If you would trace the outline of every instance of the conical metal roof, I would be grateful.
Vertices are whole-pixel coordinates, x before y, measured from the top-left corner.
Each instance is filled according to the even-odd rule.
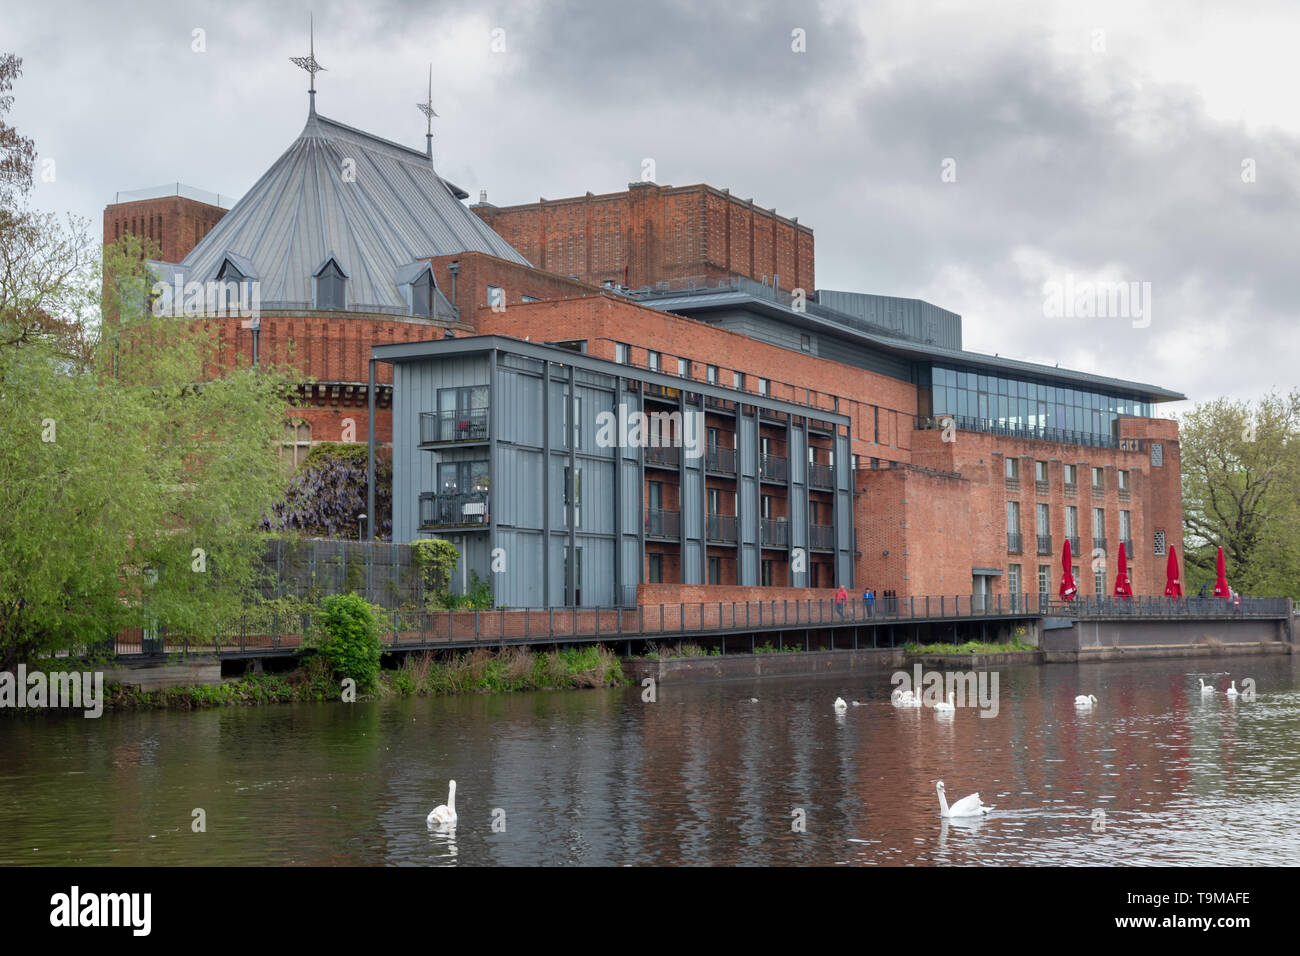
[[[215,280],[227,259],[247,278],[259,281],[261,309],[314,309],[314,276],[332,256],[347,278],[347,309],[410,314],[408,292],[401,283],[410,281],[413,263],[420,259],[466,251],[478,251],[526,265],[527,260],[458,200],[466,194],[437,176],[430,156],[311,112],[301,135],[179,264],[153,263],[154,271],[169,284],[178,272],[186,282]]]

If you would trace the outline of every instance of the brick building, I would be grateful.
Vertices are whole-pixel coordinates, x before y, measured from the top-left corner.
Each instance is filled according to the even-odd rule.
[[[152,264],[162,283],[218,282],[261,290],[257,322],[229,314],[204,317],[220,332],[223,365],[254,357],[290,364],[300,372],[299,406],[286,426],[285,447],[295,459],[315,441],[368,440],[372,395],[375,444],[395,465],[395,538],[446,535],[461,541],[467,569],[493,574],[472,538],[484,527],[522,541],[557,572],[537,581],[497,580],[499,602],[588,603],[627,601],[634,582],[657,596],[755,588],[872,587],[878,595],[1009,595],[1057,590],[1061,544],[1070,537],[1082,593],[1110,592],[1118,543],[1125,541],[1136,594],[1162,593],[1165,549],[1182,545],[1177,425],[1154,416],[1155,404],[1184,397],[1168,389],[964,350],[959,314],[913,299],[814,288],[812,230],[708,186],[631,185],[625,192],[509,207],[465,206],[466,193],[436,176],[430,156],[317,115],[313,108],[301,136],[236,205],[186,249],[202,209],[122,203],[105,211],[106,242],[125,228],[155,230],[173,261]],[[603,451],[564,472],[562,443],[501,436],[507,424],[493,402],[551,393],[541,384],[493,392],[494,363],[507,355],[529,374],[587,395],[587,410],[625,398],[621,386],[634,385],[637,410],[700,414],[707,450],[698,468],[656,448],[619,462],[618,495],[605,498]],[[392,425],[394,361],[425,363],[414,384],[450,377],[456,355],[484,381],[411,386],[406,424]],[[529,494],[516,459],[549,474],[549,492],[569,492],[512,527]],[[588,517],[611,515],[604,531],[566,526],[585,492]],[[454,435],[431,443],[419,429],[445,418]],[[583,581],[567,555],[588,548]],[[590,468],[586,491],[569,483],[580,467]],[[526,403],[513,405],[515,424],[537,411]],[[592,381],[567,378],[579,364]]]

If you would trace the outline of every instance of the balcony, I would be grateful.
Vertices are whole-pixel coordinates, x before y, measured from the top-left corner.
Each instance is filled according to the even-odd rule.
[[[706,541],[727,544],[734,544],[737,540],[737,517],[729,515],[708,514],[706,518]]]
[[[811,525],[809,529],[809,545],[812,550],[830,551],[834,549],[834,530],[833,526]]]
[[[1093,545],[1094,551],[1099,549],[1104,552],[1108,553],[1107,538],[1104,536],[1093,535]]]
[[[1020,492],[1020,479],[1017,477],[1006,477],[1005,480],[1006,490],[1012,492]]]
[[[1050,494],[1050,485],[1048,480],[1043,480],[1039,479],[1035,481],[1035,490],[1037,495],[1046,495]]]
[[[762,454],[760,458],[760,478],[767,481],[784,482],[788,481],[788,458],[781,456]]]
[[[732,475],[736,474],[736,449],[710,445],[706,452],[706,470],[708,471]]]
[[[644,449],[644,461],[646,466],[653,467],[677,469],[680,464],[680,448],[675,446],[657,447],[650,446]]]
[[[469,442],[480,442],[488,440],[489,409],[473,409],[469,410],[420,413],[420,444],[425,446],[442,445]]]
[[[1066,540],[1069,542],[1072,555],[1077,556],[1080,552],[1080,537],[1076,534],[1074,535],[1068,535]]]
[[[646,514],[645,533],[648,538],[680,540],[680,512],[675,510],[649,509]]]
[[[787,547],[789,542],[788,523],[787,519],[781,518],[777,519],[765,518],[760,521],[760,534],[762,546],[782,548]]]
[[[1131,489],[1123,487],[1118,490],[1118,499],[1122,502],[1127,502],[1131,501]]]
[[[1007,549],[1010,554],[1018,554],[1022,553],[1023,546],[1022,535],[1018,532],[1007,532]]]
[[[490,496],[484,491],[463,493],[424,493],[420,495],[419,506],[420,528],[424,530],[447,528],[487,528],[490,520],[488,505]]]
[[[1037,554],[1042,555],[1049,555],[1053,553],[1052,540],[1051,535],[1043,535],[1037,535]]]
[[[1120,544],[1124,549],[1127,557],[1132,558],[1134,554],[1133,545],[1133,540],[1130,538],[1120,538]]]
[[[1064,493],[1066,497],[1077,497],[1078,493],[1078,487],[1077,483],[1066,482],[1064,485]]]
[[[1104,497],[1105,491],[1104,485],[1096,484],[1091,485],[1091,492],[1094,497]]]
[[[834,479],[833,466],[826,464],[813,462],[808,464],[808,480],[810,487],[829,489],[834,488]]]

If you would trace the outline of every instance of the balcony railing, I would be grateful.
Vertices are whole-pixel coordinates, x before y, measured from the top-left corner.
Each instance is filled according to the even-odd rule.
[[[1018,492],[1020,489],[1020,478],[1008,476],[1005,479],[1006,490],[1014,492]]]
[[[808,464],[808,480],[811,487],[830,489],[834,486],[833,466],[826,464],[813,462]]]
[[[775,547],[788,547],[789,536],[787,519],[765,519],[760,522],[761,545]]]
[[[645,533],[647,537],[671,539],[675,540],[680,538],[680,512],[675,510],[649,509],[646,514],[646,522]]]
[[[1131,538],[1121,538],[1120,543],[1124,548],[1127,557],[1131,558],[1134,556],[1133,541]]]
[[[1120,488],[1118,491],[1118,499],[1122,502],[1127,502],[1131,500],[1131,489],[1127,488]]]
[[[421,493],[419,503],[420,525],[421,529],[476,527],[486,527],[489,523],[489,496],[487,492],[471,492],[467,493]]]
[[[1072,556],[1077,556],[1080,552],[1080,537],[1076,534],[1067,536],[1067,540],[1070,544]]]
[[[834,537],[834,530],[833,526],[811,525],[809,529],[809,545],[811,549],[820,550],[833,550],[835,542]]]
[[[729,515],[708,514],[706,518],[706,539],[711,542],[734,544],[737,540],[737,517]]]
[[[1046,495],[1050,493],[1050,484],[1048,480],[1036,479],[1035,482],[1035,486],[1036,494],[1041,495]]]
[[[679,468],[681,448],[674,446],[658,446],[645,447],[645,465],[669,468]]]
[[[1014,424],[1004,424],[996,420],[968,416],[939,414],[935,416],[914,418],[915,428],[919,430],[941,430],[947,427],[949,420],[956,429],[1035,440],[1117,449],[1121,447],[1120,440],[1107,435],[1048,427],[1042,427]]]
[[[423,412],[420,415],[420,440],[422,445],[429,445],[473,441],[485,441],[488,437],[489,412],[486,408],[463,411]]]
[[[709,445],[706,452],[706,470],[728,474],[736,474],[736,452],[734,448]]]
[[[1018,532],[1007,532],[1007,549],[1010,554],[1018,554],[1022,553],[1023,544],[1022,541],[1022,535]]]
[[[788,460],[785,456],[767,455],[760,455],[760,477],[764,480],[778,481],[785,482],[788,477]]]
[[[1037,535],[1037,554],[1042,555],[1049,555],[1053,553],[1052,540],[1051,535],[1040,535]]]
[[[1104,485],[1094,484],[1091,487],[1091,492],[1094,497],[1104,497],[1105,491]]]
[[[1108,545],[1107,538],[1104,536],[1093,535],[1093,545],[1094,551],[1098,549],[1104,552],[1108,552]]]
[[[1067,497],[1077,497],[1078,491],[1078,487],[1077,483],[1066,482],[1064,485],[1064,492]]]

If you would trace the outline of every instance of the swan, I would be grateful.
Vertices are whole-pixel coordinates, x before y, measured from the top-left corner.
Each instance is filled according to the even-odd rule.
[[[920,694],[911,694],[902,698],[900,705],[901,707],[919,709],[922,705],[922,698]]]
[[[1240,695],[1235,686],[1235,678],[1232,682],[1231,686],[1225,693],[1227,697],[1234,698]]]
[[[455,806],[456,783],[452,779],[449,783],[449,791],[446,805],[440,805],[430,812],[426,819],[428,825],[448,829],[456,827],[457,817]]]
[[[1206,685],[1201,677],[1197,679],[1200,685],[1200,691],[1202,695],[1208,695],[1216,693],[1215,688],[1211,685]]]
[[[978,793],[967,796],[958,801],[950,807],[946,800],[944,783],[940,780],[937,784],[937,789],[941,810],[941,816],[947,818],[976,816],[988,813],[993,807],[982,804]]]
[[[855,707],[863,706],[862,701],[854,700],[850,702],[852,706]]]
[[[936,713],[955,713],[954,697],[956,693],[950,690],[947,701],[940,701],[933,706]]]
[[[1075,707],[1084,710],[1090,710],[1098,702],[1096,697],[1092,695],[1081,695],[1076,697],[1074,701]]]
[[[891,703],[897,706],[907,706],[909,701],[914,697],[913,691],[896,688],[891,695]]]
[[[841,697],[837,697],[834,702],[833,707],[836,712],[843,712],[847,710],[847,704]]]

